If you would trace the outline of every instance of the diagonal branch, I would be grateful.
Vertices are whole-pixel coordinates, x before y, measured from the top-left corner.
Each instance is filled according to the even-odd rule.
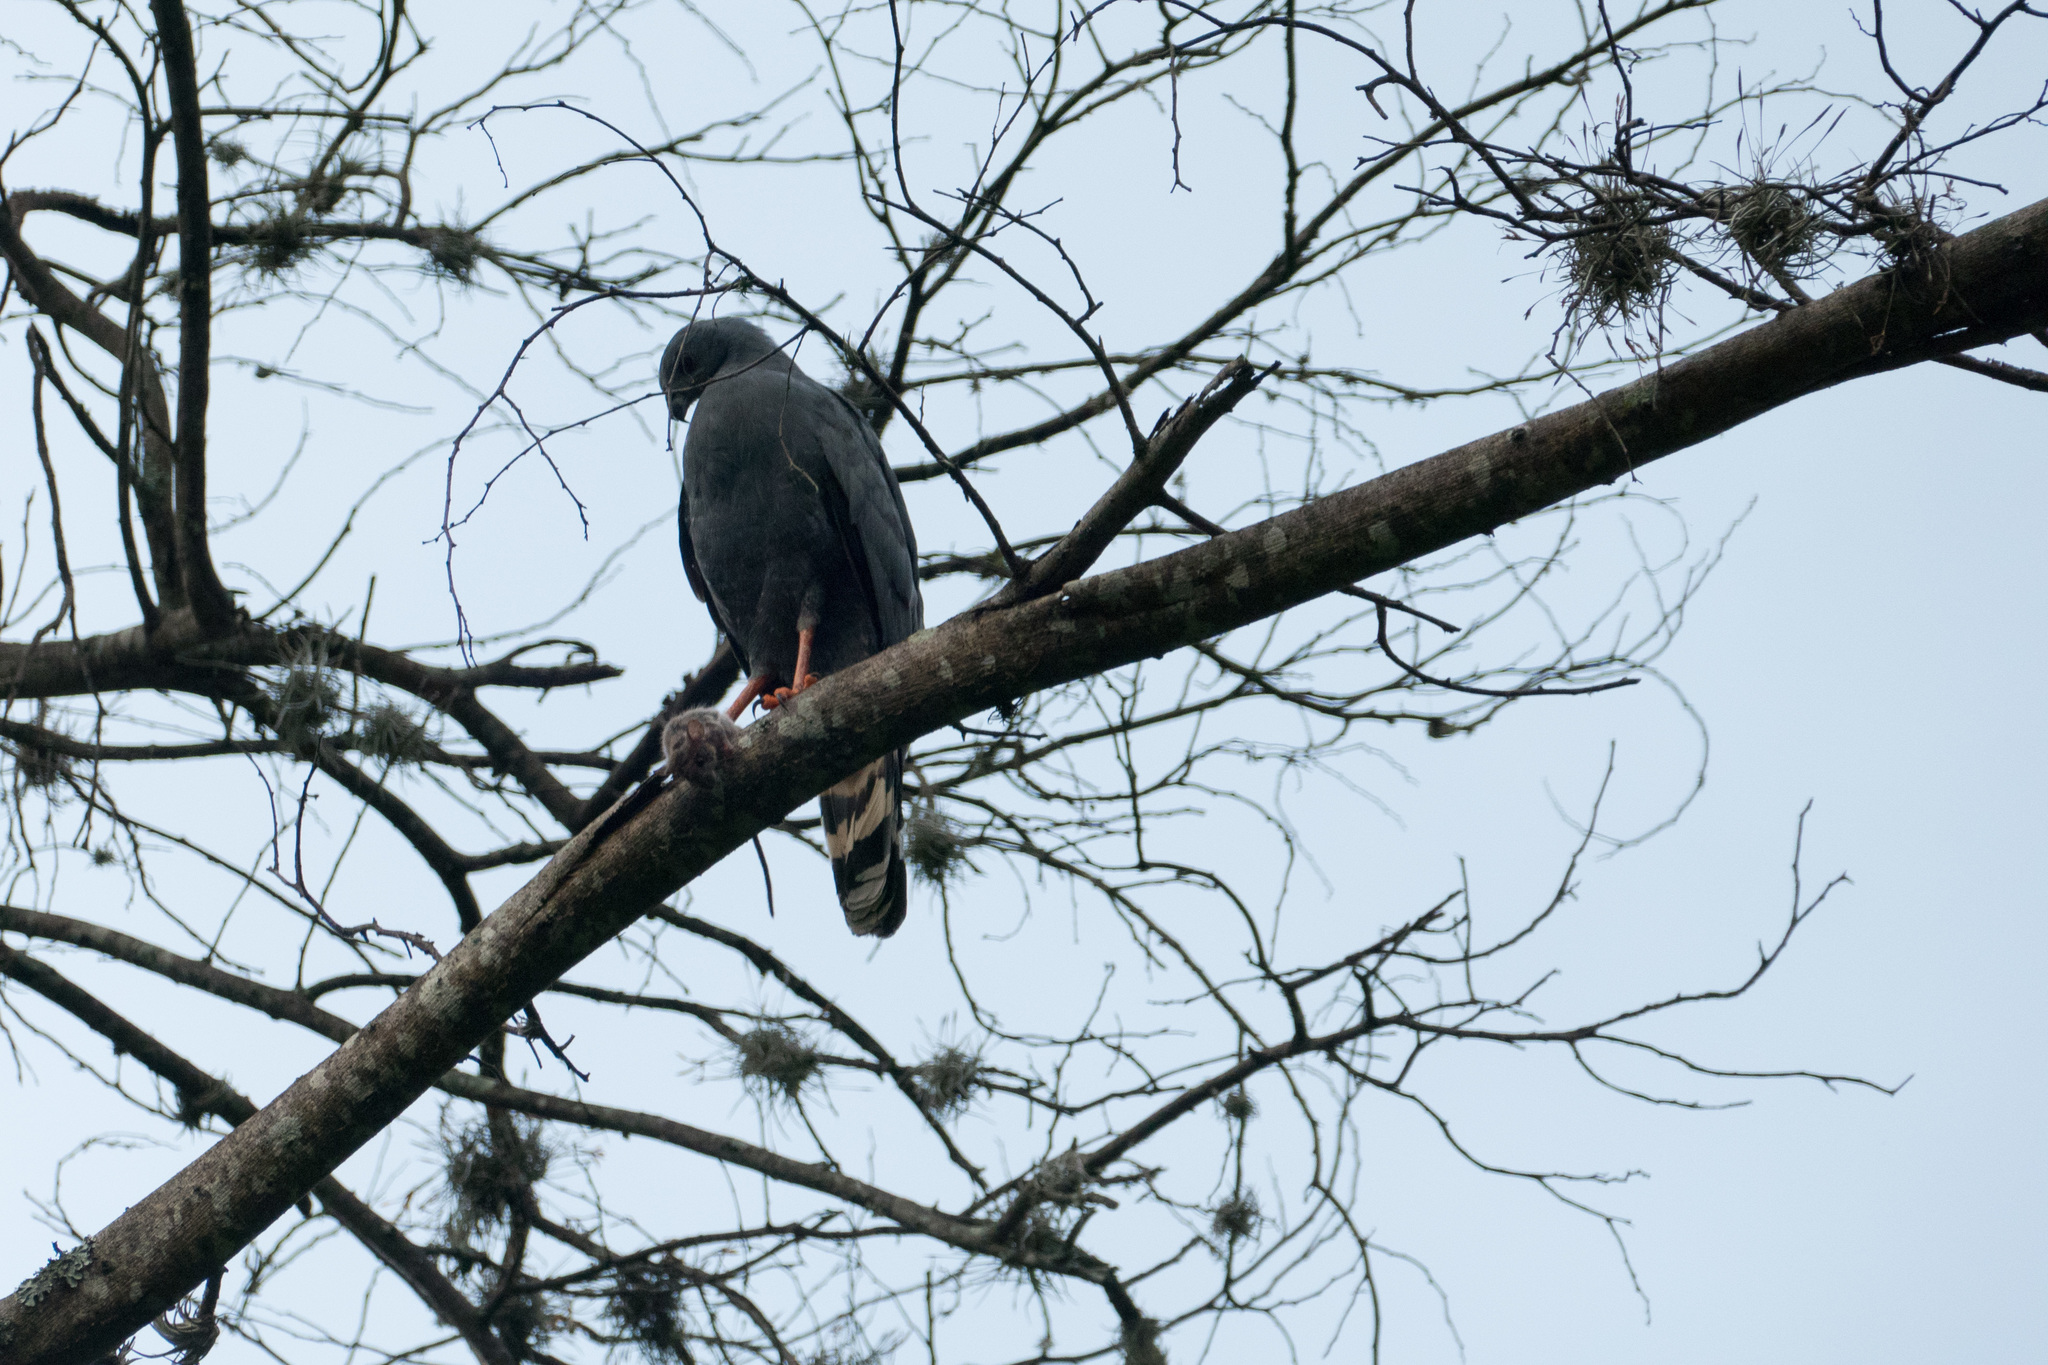
[[[312,761],[327,776],[377,813],[410,845],[443,884],[454,905],[461,928],[467,933],[481,920],[481,909],[468,880],[469,860],[446,843],[435,828],[385,785],[346,759],[323,739],[317,742]]]
[[[452,1070],[437,1080],[438,1089],[457,1097],[550,1120],[649,1138],[833,1197],[965,1250],[983,1250],[985,1226],[952,1216],[848,1176],[826,1164],[801,1162],[746,1142],[653,1115],[555,1096]],[[319,1007],[305,994],[264,984],[102,926],[26,908],[0,905],[0,929],[86,948],[342,1043],[359,1031],[354,1023]],[[137,1048],[154,1042],[138,1028],[131,1033],[108,1034],[124,1052],[134,1055],[191,1094],[209,1093],[210,1080],[189,1087],[183,1074],[166,1071]],[[55,974],[21,953],[0,959],[0,970],[16,975],[13,963],[22,962],[23,981],[44,994],[33,973]],[[222,1113],[229,1121],[240,1123],[248,1114]]]
[[[843,775],[927,732],[1023,694],[1100,673],[1253,623],[1632,473],[1784,404],[1849,380],[1953,352],[1962,338],[2002,339],[2048,325],[2048,201],[2039,202],[1931,251],[1933,270],[1882,272],[1615,389],[1185,550],[1092,578],[1011,608],[957,618],[828,678],[737,736],[732,758],[701,785],[669,785],[598,842],[590,827],[394,1003],[265,1108],[95,1235],[95,1254],[121,1266],[121,1276],[93,1276],[29,1314],[17,1296],[0,1303],[0,1323],[13,1328],[14,1365],[84,1365],[169,1306],[401,1113],[488,1034],[566,971],[758,832]]]
[[[243,1123],[258,1112],[258,1107],[223,1081],[198,1067],[53,969],[26,954],[0,945],[0,973],[28,987],[106,1038],[118,1055],[130,1056],[174,1087],[191,1121],[209,1113],[232,1125]],[[460,1334],[484,1365],[515,1365],[515,1358],[468,1300],[442,1275],[432,1258],[330,1175],[316,1183],[311,1191],[325,1211],[406,1282],[441,1319]]]
[[[2048,374],[1997,360],[1966,355],[1955,355],[1941,358],[1937,363],[1960,369],[2031,391],[2048,393]]]
[[[1206,432],[1274,371],[1256,369],[1241,358],[1227,364],[1200,393],[1160,420],[1137,457],[1059,543],[1034,561],[986,604],[990,610],[1050,593],[1087,572],[1117,535],[1160,496],[1167,482]]]

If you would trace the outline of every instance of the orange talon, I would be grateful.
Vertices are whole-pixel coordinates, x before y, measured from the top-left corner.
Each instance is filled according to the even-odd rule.
[[[799,631],[798,652],[794,674],[800,681],[793,687],[766,688],[766,675],[760,680],[758,704],[763,710],[773,710],[817,682],[819,676],[808,669],[814,635],[812,628],[804,628]]]
[[[763,673],[750,678],[745,686],[726,713],[728,719],[737,721],[748,705],[756,700],[767,687],[771,679],[770,675]]]
[[[818,674],[807,673],[800,684],[794,687],[780,687],[764,693],[759,700],[759,705],[765,709],[772,710],[793,698],[819,681]]]

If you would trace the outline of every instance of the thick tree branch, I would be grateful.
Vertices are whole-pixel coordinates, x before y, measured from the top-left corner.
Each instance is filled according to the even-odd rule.
[[[53,969],[26,954],[0,945],[0,975],[14,979],[80,1020],[111,1043],[117,1055],[130,1056],[176,1088],[187,1119],[194,1122],[210,1114],[234,1126],[257,1114],[259,1106],[176,1052]],[[484,1365],[515,1365],[515,1358],[464,1296],[443,1276],[431,1257],[330,1175],[316,1183],[311,1191],[324,1210],[405,1281],[440,1318],[461,1335]],[[97,1259],[88,1271],[112,1275],[117,1268]]]
[[[212,301],[211,287],[212,255],[208,162],[200,113],[196,61],[190,27],[181,0],[151,0],[170,107],[170,126],[178,171],[179,243],[179,348],[175,494],[176,544],[182,580],[202,634],[216,636],[232,628],[236,610],[212,563],[207,536],[206,489],[206,415],[210,385]]]
[[[1001,607],[1049,593],[1087,572],[1116,537],[1158,498],[1170,478],[1209,429],[1273,372],[1257,370],[1240,358],[1225,366],[1197,396],[1162,418],[1145,443],[1142,456],[1135,459],[1065,537],[995,595],[986,606]]]
[[[0,718],[0,737],[25,748],[88,762],[159,763],[220,756],[296,753],[295,746],[281,739],[198,741],[175,744],[104,744],[80,740],[56,729]],[[490,754],[452,753],[436,745],[428,745],[422,763],[467,770],[488,769],[502,770],[502,762]],[[537,759],[551,765],[584,767],[610,772],[618,763],[594,751],[534,750]],[[552,853],[555,848],[531,843],[509,846],[483,854],[465,856],[474,864],[478,858],[495,860],[486,865],[495,866],[508,861],[532,861]],[[366,738],[353,732],[332,736],[330,741],[338,753],[360,748]]]
[[[847,772],[938,727],[1021,695],[1134,662],[1254,622],[1612,481],[1786,403],[1845,381],[1952,352],[1963,338],[2004,339],[2048,324],[2048,201],[1995,221],[1928,253],[1923,267],[1880,274],[1599,396],[1169,556],[1073,583],[1053,596],[948,622],[820,683],[739,735],[733,760],[706,786],[669,786],[595,847],[588,829],[405,994],[266,1108],[95,1236],[96,1253],[123,1267],[24,1314],[18,1297],[0,1304],[20,1365],[89,1361],[170,1305],[399,1114],[481,1040],[563,972],[756,833]]]
[[[28,699],[89,695],[100,691],[149,690],[187,691],[213,697],[231,669],[289,664],[314,645],[324,649],[328,667],[354,670],[431,702],[486,687],[514,687],[537,690],[584,685],[621,676],[621,668],[592,661],[527,666],[515,662],[531,645],[505,658],[465,668],[445,668],[422,663],[398,652],[360,644],[353,637],[316,627],[295,627],[281,631],[247,623],[226,639],[202,640],[188,623],[181,632],[172,621],[153,637],[134,627],[77,641],[45,641],[32,650],[20,643],[0,644],[0,676],[19,677],[13,695]]]
[[[965,1250],[984,1250],[985,1225],[953,1217],[843,1174],[827,1164],[802,1162],[740,1140],[653,1115],[554,1096],[459,1071],[450,1071],[438,1079],[436,1087],[456,1097],[578,1126],[646,1137],[833,1197]],[[252,980],[101,926],[20,907],[0,905],[0,929],[89,949],[342,1043],[358,1032],[355,1023],[322,1009],[305,995]],[[204,1072],[167,1070],[158,1061],[173,1054],[131,1024],[113,1033],[100,1026],[100,1013],[79,1016],[189,1094],[211,1094],[209,1077],[198,1090],[186,1083]],[[0,969],[47,995],[40,982],[60,977],[33,959],[0,945]],[[235,1095],[220,1116],[239,1124],[256,1108]],[[90,1000],[71,986],[72,995],[50,997],[75,1014],[74,997]],[[236,1100],[249,1107],[246,1113],[231,1107]]]

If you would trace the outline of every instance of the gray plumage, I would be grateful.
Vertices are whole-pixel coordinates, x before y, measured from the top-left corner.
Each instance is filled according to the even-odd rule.
[[[685,444],[680,539],[686,574],[751,678],[768,677],[770,686],[801,686],[795,674],[800,630],[815,631],[809,671],[822,676],[860,661],[923,628],[914,535],[900,490],[872,428],[844,397],[809,378],[750,321],[722,318],[695,322],[678,332],[663,355],[659,375],[672,417],[682,419],[696,407]],[[903,922],[907,890],[900,831],[902,754],[898,750],[822,793],[821,814],[841,904],[854,933],[888,936]]]

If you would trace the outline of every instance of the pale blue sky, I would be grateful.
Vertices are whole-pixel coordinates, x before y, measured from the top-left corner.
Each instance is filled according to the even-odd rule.
[[[2028,1362],[2048,1356],[2040,1287],[2048,1278],[2040,964],[2048,950],[2041,879],[2048,727],[2028,694],[2044,670],[2038,587],[2048,569],[2037,509],[2048,504],[2048,399],[1926,366],[1820,394],[1648,468],[1631,492],[1674,502],[1700,550],[1747,513],[1661,668],[1705,718],[1713,740],[1706,789],[1674,830],[1592,869],[1542,954],[1564,972],[1538,1001],[1552,1019],[1737,978],[1783,919],[1794,822],[1807,803],[1807,884],[1851,874],[1756,994],[1658,1023],[1647,1035],[1733,1069],[1802,1067],[1910,1083],[1894,1098],[1809,1084],[1645,1081],[1664,1092],[1751,1105],[1713,1114],[1654,1109],[1593,1090],[1552,1058],[1471,1056],[1443,1063],[1431,1094],[1497,1159],[1651,1173],[1596,1200],[1624,1216],[1650,1322],[1603,1229],[1526,1188],[1463,1169],[1409,1116],[1374,1110],[1357,1217],[1436,1274],[1471,1362]],[[1661,688],[1523,704],[1480,735],[1435,743],[1400,731],[1350,773],[1386,810],[1321,785],[1289,804],[1331,889],[1298,872],[1292,908],[1307,936],[1398,919],[1443,894],[1466,859],[1480,914],[1504,920],[1547,895],[1583,810],[1615,745],[1614,828],[1651,824],[1690,781],[1699,735]],[[1111,347],[1162,332],[1272,238],[1256,185],[1239,181],[1249,125],[1211,92],[1190,93],[1184,166],[1194,193],[1168,197],[1162,124],[1133,111],[1127,138],[1055,157],[1041,174],[1064,241],[1110,303],[1100,321]],[[357,376],[431,416],[344,408],[316,392],[224,376],[215,408],[216,489],[256,495],[309,422],[308,462],[274,520],[223,537],[220,556],[284,583],[313,556],[293,522],[327,527],[376,468],[445,439],[466,414],[452,389],[365,329],[337,325],[292,360],[316,377]],[[1555,288],[1492,230],[1470,227],[1358,275],[1349,296],[1303,312],[1322,359],[1438,383],[1517,365],[1545,344]],[[480,632],[525,623],[671,502],[674,473],[658,437],[618,420],[563,447],[566,472],[593,512],[589,544],[544,470],[513,475],[463,538],[465,599]],[[692,889],[698,908],[757,932],[907,1044],[945,1031],[918,986],[943,967],[930,909],[864,964],[818,912],[815,865],[780,851],[781,918],[764,921],[752,859],[733,860]],[[883,270],[836,167],[770,174],[699,170],[693,180],[720,239],[806,297],[865,307]],[[563,625],[630,669],[626,680],[552,703],[536,733],[582,737],[626,726],[709,651],[711,630],[682,588],[665,519],[620,560],[622,579]],[[437,549],[439,453],[391,485],[315,594],[338,619],[378,573],[377,636],[443,639],[450,629]],[[90,1133],[147,1127],[35,1044],[28,1083],[0,1105],[0,1282],[32,1271],[50,1238],[30,1217],[53,1160]],[[71,957],[65,964],[263,1100],[321,1054],[321,1046]],[[756,60],[755,82],[698,29],[670,29],[657,95],[677,128],[807,74],[811,57],[774,55],[788,16],[722,15]],[[1871,90],[1868,52],[1840,6],[1714,5],[1721,33],[1757,36],[1722,62],[1789,75],[1828,55],[1827,88]],[[1055,892],[1031,936],[998,950],[1019,986],[1051,997],[1092,982],[1109,934],[1077,927]],[[1036,531],[1070,518],[1100,479],[1073,445],[983,481],[1008,524]],[[588,1093],[758,1134],[753,1108],[664,1068],[600,1067]],[[246,768],[217,765],[204,781],[123,774],[126,790],[223,835],[266,817]],[[1513,420],[1505,403],[1361,412],[1383,462],[1393,467]],[[82,1158],[64,1191],[85,1226],[112,1216],[190,1155],[180,1142],[159,1152]],[[494,382],[519,324],[509,310],[453,292],[435,353],[472,383]],[[686,1223],[705,1197],[667,1153],[602,1143],[653,1227]],[[1387,1361],[1458,1360],[1429,1289],[1394,1271],[1387,1278]],[[499,138],[514,184],[602,146],[588,126],[532,115]],[[406,906],[449,933],[430,881],[376,844],[342,887],[364,904]],[[2048,137],[2023,127],[1988,154],[2011,195],[1971,194],[1976,212],[1998,213],[2048,194]],[[1371,126],[1332,59],[1328,99],[1304,114],[1312,153],[1342,170]],[[688,231],[651,173],[626,169],[590,183],[599,224],[655,215],[666,232]],[[1566,608],[1603,598],[1630,560],[1612,507],[1589,519]],[[1258,455],[1242,428],[1220,428],[1189,468],[1194,495],[1225,502],[1250,484]],[[589,309],[563,337],[580,359],[637,366],[662,337]],[[681,1045],[634,1022],[565,1011],[594,1057],[671,1056]],[[926,548],[978,543],[956,497],[929,483],[909,495]],[[492,202],[497,171],[479,138],[435,153],[466,205]],[[66,870],[47,903],[122,924],[126,889]],[[286,346],[269,311],[223,324],[221,352],[271,360]],[[1908,61],[1953,49],[1934,0],[1900,7]],[[642,127],[627,73],[607,65],[604,85],[551,88]],[[2021,90],[2048,68],[2048,39],[2038,33],[2001,56],[1997,89]],[[935,136],[911,161],[935,189],[964,181],[964,155]],[[1014,918],[1012,884],[990,876],[963,898],[998,929]],[[77,183],[74,167],[28,151],[8,186]],[[976,1311],[1012,1323],[1000,1297],[960,1318],[946,1361],[1003,1358],[973,1350]],[[553,418],[588,410],[589,399],[549,374],[531,392]],[[364,1187],[419,1141],[409,1132],[345,1168]],[[990,289],[1007,333],[1050,345],[1023,302]],[[1516,42],[1543,48],[1549,6],[1517,7]],[[13,127],[49,88],[0,85]],[[96,626],[126,624],[117,591],[95,589]],[[819,221],[804,187],[828,186],[845,221]],[[1477,25],[1437,35],[1449,54],[1496,36]],[[1300,1349],[1315,1359],[1329,1320],[1308,1309]],[[33,459],[18,442],[5,492],[26,487]],[[942,412],[953,445],[972,436],[973,415]],[[518,883],[511,873],[482,879],[486,905]],[[259,1357],[228,1342],[211,1359],[237,1365]],[[1634,520],[1654,539],[1669,523],[1648,508]],[[2048,366],[2048,351],[2026,342],[2010,358]],[[1691,85],[1655,116],[1693,112]],[[1024,401],[989,396],[993,426]],[[1244,875],[1276,877],[1247,843]],[[600,953],[583,975],[632,969]],[[20,372],[19,326],[0,345]],[[1330,1358],[1363,1358],[1353,1335]]]

